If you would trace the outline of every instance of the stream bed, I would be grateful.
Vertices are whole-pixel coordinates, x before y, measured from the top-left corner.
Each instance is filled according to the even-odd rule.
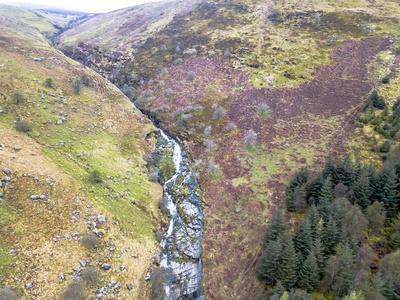
[[[161,159],[167,159],[165,153],[169,153],[173,163],[175,170],[171,170],[172,177],[166,179],[158,167],[157,170],[162,181],[163,187],[163,195],[166,199],[166,208],[168,209],[170,217],[168,230],[165,234],[161,242],[162,250],[160,267],[170,272],[172,279],[165,283],[165,299],[195,299],[204,300],[201,284],[202,273],[201,252],[201,244],[203,228],[203,216],[200,203],[201,191],[191,168],[191,162],[182,149],[180,144],[159,129],[160,137],[156,147],[156,155]]]

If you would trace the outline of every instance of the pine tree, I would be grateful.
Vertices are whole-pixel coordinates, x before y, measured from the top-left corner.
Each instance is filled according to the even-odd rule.
[[[329,176],[324,180],[324,184],[321,190],[320,199],[326,201],[332,201],[333,197],[333,185],[331,177]]]
[[[393,278],[390,276],[385,276],[383,279],[383,285],[381,294],[387,298],[385,299],[392,300],[399,300],[400,298],[395,292],[394,289]]]
[[[318,268],[319,278],[322,278],[325,272],[326,260],[324,253],[324,247],[320,239],[319,238],[315,240],[313,249],[313,253],[316,259],[316,261]]]
[[[324,169],[322,172],[323,178],[324,179],[325,179],[332,175],[335,170],[335,167],[331,156],[329,156],[325,164]]]
[[[355,255],[352,250],[348,243],[338,245],[337,254],[339,264],[339,268],[337,278],[335,281],[333,288],[334,291],[337,296],[343,296],[347,292],[351,285],[354,278],[355,272],[356,262]]]
[[[306,217],[310,225],[312,239],[315,240],[317,237],[317,230],[318,224],[321,218],[318,210],[316,206],[314,205],[312,205],[307,212]]]
[[[299,224],[294,233],[293,238],[293,243],[295,248],[298,253],[302,255],[302,256],[304,260],[312,249],[312,241],[311,230],[310,225],[307,219],[303,219]]]
[[[289,300],[311,300],[310,296],[308,295],[306,291],[302,290],[291,290],[290,294],[289,295]],[[281,300],[285,300],[283,299],[281,298]]]
[[[354,194],[354,204],[355,204],[359,205],[362,210],[365,211],[371,203],[370,200],[371,192],[370,183],[370,179],[366,174],[362,174],[360,178],[356,181],[353,188]]]
[[[275,212],[270,222],[267,227],[266,231],[264,235],[264,243],[267,244],[271,241],[275,241],[275,240],[282,235],[287,234],[288,230],[288,225],[286,221],[285,215],[283,211],[279,209],[279,210],[275,211]]]
[[[286,207],[288,211],[295,211],[296,209],[294,201],[295,197],[304,197],[304,189],[305,185],[307,182],[309,177],[309,173],[308,169],[303,167],[295,174],[293,178],[287,186],[286,188],[285,197],[285,201]]]
[[[296,252],[292,241],[289,242],[282,252],[279,273],[277,280],[281,281],[283,285],[287,290],[294,286],[297,280],[298,263],[299,259],[298,255]]]
[[[398,184],[398,180],[394,169],[392,167],[387,173],[386,180],[384,188],[384,192],[385,196],[384,200],[385,208],[387,212],[387,217],[395,217],[397,213],[400,200],[400,195],[397,190]]]
[[[307,290],[309,292],[314,292],[316,289],[318,284],[319,278],[319,270],[316,259],[314,255],[314,253],[310,252],[306,259],[304,260],[300,269],[298,285],[303,289]]]
[[[400,248],[400,232],[396,232],[392,237],[389,243],[389,245],[392,250],[396,250]]]
[[[277,275],[279,274],[281,256],[282,252],[282,246],[279,241],[270,241],[268,244],[259,261],[256,268],[256,276],[258,280],[267,284],[271,284],[275,283]]]
[[[340,233],[336,222],[332,216],[330,216],[328,221],[324,229],[322,238],[322,242],[325,248],[325,253],[326,255],[330,255],[334,254],[336,245],[338,244],[339,240]]]
[[[276,295],[278,296],[277,299],[280,299],[283,294],[284,294],[285,290],[285,289],[281,281],[278,281],[274,288],[271,290],[270,295],[272,296]]]
[[[311,183],[311,186],[308,192],[310,197],[311,199],[311,197],[315,199],[318,204],[320,200],[319,196],[320,198],[321,191],[324,184],[323,172],[319,173],[315,180]]]

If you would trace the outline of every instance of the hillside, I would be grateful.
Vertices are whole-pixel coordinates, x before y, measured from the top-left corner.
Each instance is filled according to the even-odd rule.
[[[374,157],[378,163],[381,156],[370,152],[367,144],[370,134],[367,127],[360,129],[351,124],[373,90],[378,88],[392,104],[398,96],[397,77],[398,57],[394,54],[398,45],[398,19],[399,7],[395,1],[305,1],[279,2],[187,1],[186,10],[178,9],[181,2],[172,2],[136,7],[97,17],[60,36],[58,47],[68,55],[92,68],[117,85],[133,100],[139,108],[175,137],[179,138],[191,153],[200,174],[204,208],[205,231],[203,239],[204,286],[206,298],[218,299],[254,297],[261,286],[254,277],[254,267],[262,247],[262,237],[267,223],[275,209],[283,206],[285,186],[295,171],[306,165],[320,169],[328,156],[340,157],[349,152],[367,159]],[[390,79],[390,84],[383,85],[380,80],[387,75]],[[377,143],[386,139],[376,134]]]
[[[0,299],[10,299],[13,293],[23,299],[56,299],[62,294],[78,298],[83,295],[95,296],[94,289],[99,289],[97,293],[118,296],[122,299],[148,298],[150,294],[149,287],[144,279],[152,264],[151,256],[158,255],[160,249],[153,232],[155,220],[159,214],[156,203],[162,192],[160,186],[149,181],[143,155],[155,151],[154,127],[142,113],[113,85],[94,72],[68,58],[59,51],[51,48],[42,33],[54,33],[58,31],[49,20],[28,10],[1,6],[0,35],[0,162],[1,168],[0,203]],[[83,275],[85,286],[73,283],[73,278]],[[5,287],[14,287],[14,291]]]

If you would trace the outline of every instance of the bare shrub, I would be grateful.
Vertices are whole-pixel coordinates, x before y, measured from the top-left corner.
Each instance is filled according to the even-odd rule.
[[[212,152],[217,150],[218,148],[218,146],[213,139],[208,139],[203,142],[203,143],[205,147],[205,151],[208,153],[212,153]]]
[[[216,176],[220,174],[220,166],[215,162],[214,158],[211,158],[207,164],[205,171],[208,176]]]
[[[12,94],[11,99],[15,104],[20,104],[24,102],[24,96],[19,92],[15,92],[17,93]]]
[[[214,56],[215,55],[215,51],[211,50],[208,55],[209,55],[210,58]]]
[[[195,111],[199,111],[199,112],[203,111],[203,106],[199,104],[195,104],[193,108]]]
[[[349,190],[347,186],[342,183],[339,183],[335,186],[334,191],[334,198],[337,198],[346,197],[346,194],[347,196]]]
[[[256,143],[257,135],[253,130],[248,130],[250,131],[246,132],[243,138],[243,142],[244,144],[247,148],[252,149],[255,147]]]
[[[158,173],[157,172],[153,172],[149,174],[149,181],[153,182],[157,182],[159,179]]]
[[[270,111],[268,110],[270,109],[268,104],[266,103],[259,103],[256,108],[256,111],[258,115],[262,116],[266,116],[268,115]]]
[[[174,64],[176,65],[179,65],[183,63],[183,59],[179,58],[178,58],[174,60]]]
[[[16,299],[18,298],[16,292],[10,287],[5,287],[7,288],[0,289],[0,300],[9,300]]]
[[[82,89],[82,83],[81,81],[77,79],[73,84],[73,92],[78,95],[79,94],[81,93]]]
[[[235,123],[233,122],[231,122],[226,125],[226,129],[229,133],[230,132],[237,129],[237,127]]]
[[[18,120],[16,123],[16,129],[19,131],[26,132],[31,131],[31,127],[28,122],[27,122],[23,120]]]
[[[142,95],[140,96],[136,99],[135,98],[134,104],[140,109],[148,107],[149,103],[149,99],[145,96]]]
[[[167,49],[166,45],[162,45],[160,48],[161,49],[159,50],[163,52],[167,50]]]
[[[207,126],[204,130],[204,137],[207,138],[211,136],[212,128],[211,126]]]
[[[91,87],[92,85],[92,81],[90,77],[88,75],[84,74],[85,75],[82,75],[80,80],[83,85],[87,87]]]
[[[150,78],[148,82],[148,85],[152,85],[154,82],[153,78]]]
[[[100,239],[93,233],[88,233],[90,234],[85,234],[80,241],[85,247],[89,248],[93,248],[100,243]]]
[[[59,298],[62,300],[76,300],[85,299],[86,297],[85,289],[83,284],[82,281],[76,280],[69,284],[68,286],[62,293]]]
[[[154,160],[152,154],[145,154],[143,158],[144,158],[144,160],[148,163],[146,164],[152,165],[154,164]]]
[[[91,266],[82,271],[82,278],[85,283],[89,285],[96,285],[99,281],[100,280],[99,276],[99,272],[95,267]]]
[[[175,118],[179,117],[183,112],[185,110],[181,107],[178,107],[178,108],[174,110],[171,114],[171,117],[175,119]]]
[[[163,240],[164,236],[164,232],[163,232],[159,230],[157,231],[155,232],[157,233],[155,233],[157,241],[160,242]]]
[[[180,48],[180,47],[178,44],[175,49],[175,52],[178,53],[181,51]]]
[[[213,115],[213,119],[216,120],[220,120],[224,118],[226,114],[226,112],[224,108],[220,106],[218,106],[215,110]]]
[[[146,96],[149,96],[153,94],[155,92],[151,89],[150,89],[146,92]]]
[[[224,58],[228,58],[230,54],[230,49],[228,48],[224,50],[223,55]]]
[[[157,267],[158,268],[155,268],[151,274],[150,282],[152,287],[153,297],[154,300],[164,300],[165,298],[165,294],[164,287],[165,285],[169,286],[172,283],[173,279],[173,274],[171,270],[169,269],[165,269]]]
[[[192,81],[196,78],[196,73],[193,71],[189,71],[188,74],[188,78],[191,82]]]
[[[158,90],[162,89],[165,85],[164,81],[162,80],[158,82],[156,86],[156,87]]]
[[[161,75],[162,76],[170,74],[169,73],[167,69],[166,68],[162,68],[160,73]]]
[[[171,96],[174,94],[173,90],[169,88],[168,88],[164,90],[164,94],[166,97]]]
[[[159,208],[163,214],[169,215],[170,213],[170,212],[167,206],[168,204],[168,199],[165,197],[163,197],[159,199],[158,204]]]
[[[133,100],[135,97],[135,90],[131,88],[131,87],[126,84],[121,88],[121,92],[125,94],[125,96],[126,96],[131,100]]]

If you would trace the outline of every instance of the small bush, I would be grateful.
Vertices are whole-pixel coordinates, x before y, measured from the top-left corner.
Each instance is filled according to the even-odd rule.
[[[168,199],[165,197],[163,197],[159,199],[158,204],[159,208],[163,214],[169,215],[170,212],[168,208],[167,209]]]
[[[148,165],[152,165],[154,164],[154,160],[152,154],[145,154],[144,156],[144,160],[146,161]]]
[[[168,71],[166,68],[162,68],[160,74],[162,75],[160,76],[168,75],[169,72]]]
[[[179,45],[177,45],[175,49],[175,52],[178,53],[181,51]]]
[[[230,49],[228,48],[224,50],[223,55],[224,58],[228,58],[230,54]]]
[[[99,281],[100,280],[99,276],[99,272],[96,268],[92,267],[88,267],[82,271],[82,278],[85,283],[89,285],[96,285]]]
[[[188,75],[188,79],[191,81],[193,81],[196,77],[196,73],[193,71],[189,71]]]
[[[226,113],[225,109],[223,107],[219,106],[215,109],[213,116],[213,119],[216,120],[220,120],[224,118]]]
[[[89,175],[88,181],[91,183],[100,183],[102,182],[102,178],[100,172],[96,170],[93,170]]]
[[[145,96],[141,95],[143,96],[139,96],[138,98],[134,100],[134,104],[140,109],[141,109],[145,108],[149,106],[149,99]]]
[[[231,122],[226,125],[226,129],[229,133],[230,132],[237,129],[237,127],[235,123],[233,122]]]
[[[253,130],[248,130],[250,131],[246,132],[243,138],[243,140],[244,144],[247,148],[252,149],[255,147],[256,143],[257,135]]]
[[[157,172],[153,172],[149,174],[149,181],[153,182],[157,182],[159,180],[159,176],[158,176]]]
[[[93,233],[88,233],[90,234],[85,234],[80,241],[85,247],[89,248],[93,248],[98,244],[100,243],[100,239]]]
[[[84,286],[82,282],[80,281],[75,280],[64,290],[60,297],[61,300],[77,300],[84,299],[86,298],[86,294]]]
[[[268,104],[266,103],[259,103],[256,108],[257,115],[258,114],[263,117],[268,115],[270,111],[268,110],[270,109]]]
[[[28,122],[27,122],[23,120],[18,120],[16,123],[16,129],[19,131],[26,132],[31,131],[31,127]]]
[[[319,25],[320,23],[320,17],[319,13],[316,13],[315,20],[314,18],[314,23],[315,25]]]
[[[162,80],[158,82],[156,86],[157,89],[159,90],[165,86],[164,80],[163,82]]]
[[[24,96],[19,92],[14,93],[11,97],[11,99],[16,105],[20,104],[24,102]]]
[[[386,84],[390,82],[390,78],[387,76],[386,76],[380,81],[384,84]]]
[[[92,85],[92,81],[90,77],[87,75],[85,74],[81,76],[81,80],[80,80],[83,85],[87,87],[91,87]]]
[[[161,49],[159,50],[163,52],[167,50],[167,49],[166,45],[162,45],[160,48]]]
[[[211,50],[213,51],[210,51],[208,55],[209,55],[210,58],[214,56],[215,55],[215,51]]]
[[[82,89],[82,82],[80,80],[76,80],[74,84],[73,85],[73,90],[75,94],[79,95],[81,93]]]
[[[183,63],[183,59],[179,58],[178,58],[174,60],[174,64],[176,65],[179,65]]]
[[[206,174],[211,177],[216,176],[220,174],[220,166],[215,162],[214,158],[211,158],[207,165],[205,169]]]
[[[8,287],[7,288],[1,289],[0,290],[0,300],[9,300],[16,299],[18,298],[16,293],[12,288]]]
[[[174,94],[173,90],[168,88],[164,90],[164,94],[167,98],[169,96],[170,97]]]
[[[388,153],[390,149],[391,145],[390,141],[384,141],[379,148],[379,152],[384,153]]]
[[[156,238],[158,242],[161,242],[164,238],[164,233],[162,231],[158,230],[155,234],[156,234]]]
[[[53,88],[54,84],[54,82],[52,78],[46,78],[45,82],[45,86],[49,88]]]

